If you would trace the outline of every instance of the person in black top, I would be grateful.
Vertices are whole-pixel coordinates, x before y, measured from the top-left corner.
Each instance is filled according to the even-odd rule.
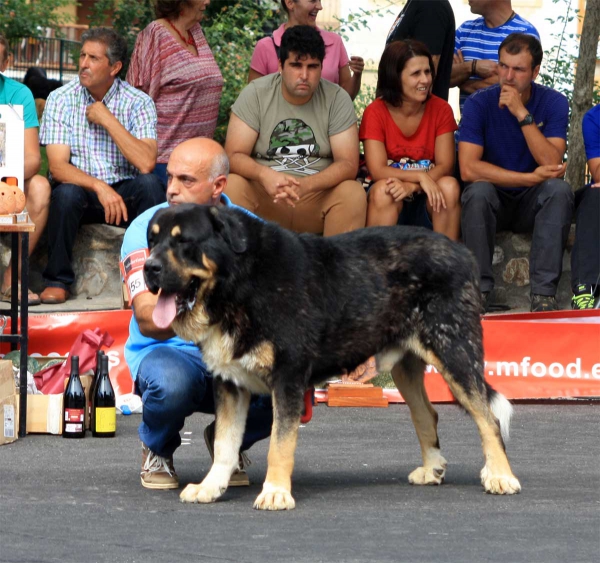
[[[433,86],[432,93],[447,101],[450,84],[450,77],[452,69],[455,35],[455,21],[452,8],[448,0],[408,0],[405,6],[396,19],[387,37],[386,45],[394,41],[405,39],[414,39],[425,43],[432,56],[434,64],[436,77]]]

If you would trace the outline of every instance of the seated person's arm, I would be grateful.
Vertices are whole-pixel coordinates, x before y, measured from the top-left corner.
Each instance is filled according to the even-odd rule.
[[[476,80],[468,80],[460,86],[460,91],[469,95],[479,90],[498,83],[498,76],[492,76],[486,79]]]
[[[595,187],[600,187],[600,157],[596,158],[592,158],[588,160],[588,165],[592,178],[592,182],[597,186]]]
[[[53,181],[60,183],[69,183],[77,185],[96,194],[105,211],[105,219],[107,223],[119,225],[122,219],[126,221],[128,217],[126,205],[120,195],[109,185],[102,181],[91,176],[72,165],[70,159],[71,154],[69,145],[51,144],[46,146],[49,168]]]
[[[362,71],[364,67],[364,62],[362,58],[354,57],[349,64],[339,69],[339,86],[343,88],[350,96],[353,101],[360,90],[362,77]]]
[[[24,179],[28,180],[39,172],[41,164],[41,158],[39,146],[39,139],[37,127],[26,128],[24,134]]]
[[[538,165],[562,164],[564,155],[566,148],[566,141],[562,138],[546,138],[540,130],[534,125],[522,127],[523,133],[527,142],[528,147]]]
[[[152,319],[152,315],[158,299],[158,295],[155,295],[149,292],[145,292],[134,297],[132,305],[133,313],[138,324],[141,332],[144,336],[158,340],[166,340],[175,336],[171,328],[165,329],[159,329],[154,323]]]
[[[247,82],[249,83],[258,78],[262,77],[263,75],[257,71],[251,68],[250,68],[248,76],[248,80]]]
[[[481,59],[474,64],[472,60],[465,61],[460,50],[453,56],[453,61],[451,74],[450,87],[458,86],[464,92],[469,94],[480,89],[494,84],[498,82],[497,65],[496,61]],[[470,81],[470,76],[477,76],[481,79]],[[476,74],[472,74],[475,66]]]
[[[157,153],[157,142],[153,139],[138,139],[131,134],[110,111],[102,102],[96,102],[87,107],[86,112],[87,117],[90,122],[102,126],[109,134],[125,158],[136,168],[143,174],[150,173],[155,168]]]
[[[258,138],[258,133],[232,112],[230,118],[225,145],[225,150],[230,162],[230,172],[237,174],[250,181],[257,181],[270,196],[275,197],[281,187],[298,184],[297,180],[290,176],[273,170],[269,167],[257,163],[251,156],[254,147]]]
[[[445,176],[453,176],[456,155],[456,151],[454,132],[448,132],[437,136],[435,141],[434,156],[435,167],[430,170],[428,174],[432,179],[436,181]]]
[[[332,188],[338,185],[345,180],[354,180],[357,176],[359,156],[359,147],[358,130],[355,123],[347,129],[335,135],[331,136],[329,140],[333,158],[333,163],[329,166],[316,174],[300,178],[299,195],[302,196],[307,193],[320,191]]]
[[[478,181],[487,181],[499,187],[511,188],[518,187],[533,187],[546,180],[563,176],[565,167],[561,165],[548,165],[540,166],[531,173],[524,173],[507,170],[482,160],[484,149],[482,145],[461,141],[459,145],[459,161],[461,176],[465,183],[470,183]]]

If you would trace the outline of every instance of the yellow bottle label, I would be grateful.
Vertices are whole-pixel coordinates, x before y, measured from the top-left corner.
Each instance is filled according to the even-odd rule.
[[[116,407],[98,407],[95,411],[95,431],[104,433],[115,432],[116,430]]]

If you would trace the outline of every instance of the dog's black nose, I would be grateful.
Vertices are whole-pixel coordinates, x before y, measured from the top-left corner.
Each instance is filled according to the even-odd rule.
[[[162,270],[162,265],[160,261],[156,259],[150,258],[146,260],[144,267],[145,274],[156,275],[160,274]]]

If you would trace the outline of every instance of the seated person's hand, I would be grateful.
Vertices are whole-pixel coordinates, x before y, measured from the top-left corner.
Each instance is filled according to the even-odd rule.
[[[464,62],[464,58],[461,50],[458,50],[453,56],[453,64],[459,64]]]
[[[497,76],[498,72],[498,67],[497,63],[491,60],[484,60],[478,60],[476,64],[476,71],[478,76],[485,79],[493,76]]]
[[[363,58],[358,56],[351,56],[349,63],[350,70],[354,73],[357,74],[362,74],[365,64]]]
[[[419,185],[411,182],[404,182],[396,178],[388,178],[386,181],[386,186],[385,193],[391,196],[395,203],[403,200],[421,189]]]
[[[499,104],[500,109],[507,108],[513,116],[517,116],[520,111],[524,110],[526,111],[522,102],[521,95],[515,87],[507,84],[505,84],[500,91]]]
[[[535,169],[533,173],[536,177],[537,181],[536,183],[540,183],[546,180],[554,178],[562,178],[566,171],[567,163],[562,163],[564,164],[542,165]]]
[[[112,114],[105,104],[101,102],[95,102],[86,107],[86,116],[89,122],[99,125],[104,126],[107,118],[112,117]]]
[[[422,189],[426,194],[429,202],[434,212],[438,212],[447,208],[444,196],[442,192],[435,181],[429,177],[427,173],[423,172],[420,178],[420,185]]]
[[[281,200],[287,198],[279,194],[290,194],[286,197],[294,198],[295,191],[293,189],[299,186],[299,180],[292,176],[272,170],[271,168],[265,167],[260,176],[259,181],[267,193],[268,194],[275,199],[278,194]],[[296,195],[295,200],[299,199],[300,195]]]
[[[102,182],[96,190],[96,194],[105,212],[105,220],[107,224],[111,224],[120,225],[122,220],[126,222],[128,219],[127,208],[121,196],[110,186]]]

